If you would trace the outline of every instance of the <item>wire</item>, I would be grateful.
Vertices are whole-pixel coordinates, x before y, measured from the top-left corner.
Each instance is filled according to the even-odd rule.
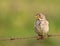
[[[5,38],[0,38],[0,42],[2,39],[3,41],[6,40],[16,40],[20,39],[18,40],[30,39],[36,39],[38,37],[34,36],[30,36],[32,37],[21,37],[15,38],[17,37]],[[53,35],[48,35],[48,37],[53,37],[60,36],[60,34],[56,35],[58,34],[51,34]],[[40,39],[41,39],[41,38],[40,37]]]

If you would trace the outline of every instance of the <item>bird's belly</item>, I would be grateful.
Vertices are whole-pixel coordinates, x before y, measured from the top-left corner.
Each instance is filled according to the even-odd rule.
[[[45,32],[46,34],[49,30],[49,26],[45,24],[41,24],[41,30]]]

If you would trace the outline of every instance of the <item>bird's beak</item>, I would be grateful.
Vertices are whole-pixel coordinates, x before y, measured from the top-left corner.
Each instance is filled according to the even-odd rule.
[[[38,16],[33,16],[37,19],[39,19]]]
[[[37,19],[41,18],[42,17],[36,16],[34,17]]]

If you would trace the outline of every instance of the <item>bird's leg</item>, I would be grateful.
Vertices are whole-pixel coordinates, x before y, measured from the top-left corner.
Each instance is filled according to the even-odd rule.
[[[42,37],[43,36],[38,34],[37,39],[38,40],[42,38]]]
[[[41,37],[37,36],[37,40],[41,39],[39,38]]]
[[[38,33],[37,38],[38,41],[41,37]]]
[[[43,33],[43,37],[42,35],[43,38],[41,39],[46,39],[48,37],[46,33]]]

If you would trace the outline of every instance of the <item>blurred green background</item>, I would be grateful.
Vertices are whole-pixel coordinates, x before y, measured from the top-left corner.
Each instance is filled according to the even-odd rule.
[[[34,31],[34,24],[35,18],[33,17],[37,14],[35,13],[41,12],[46,15],[46,17],[49,22],[50,27],[50,31],[49,34],[59,34],[60,32],[60,0],[0,0],[0,38],[13,37],[25,37],[36,36],[36,33]],[[11,41],[7,40],[6,41],[2,40],[0,42],[0,46],[60,46],[60,37],[52,37],[54,38],[49,38],[45,40],[39,40],[33,39],[19,40],[15,40]]]

